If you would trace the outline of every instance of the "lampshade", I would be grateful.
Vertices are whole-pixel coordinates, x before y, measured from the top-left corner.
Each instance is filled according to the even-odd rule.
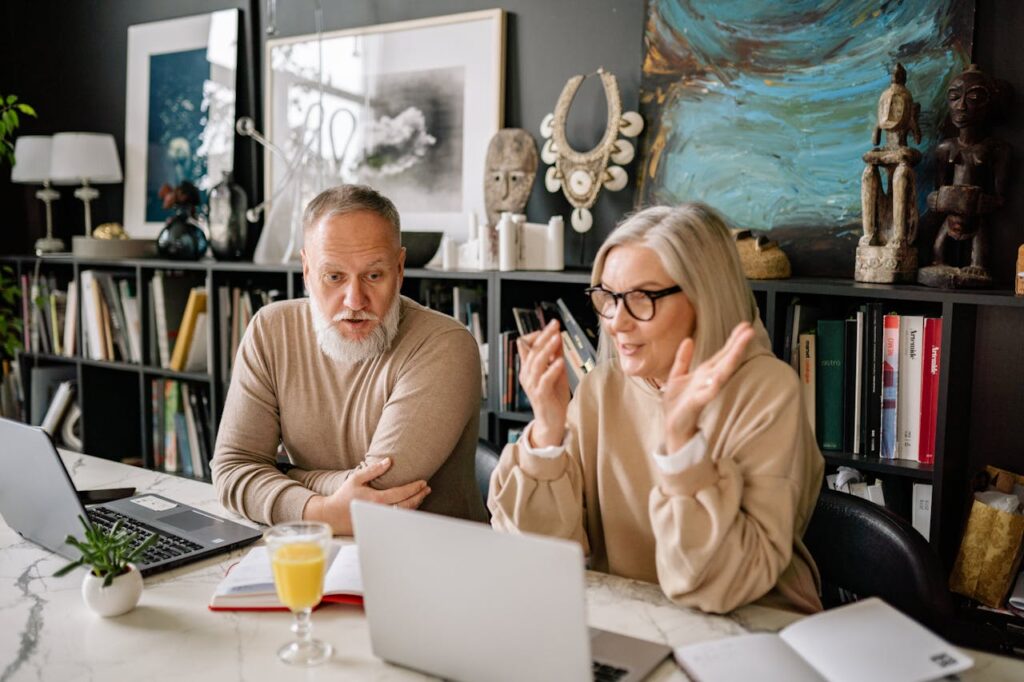
[[[54,184],[80,184],[86,180],[91,184],[117,183],[122,181],[122,172],[118,154],[113,136],[109,134],[89,133],[79,133],[58,133],[53,136],[50,170]]]
[[[50,172],[52,137],[47,136],[24,135],[17,138],[15,145],[15,156],[16,162],[12,170],[11,177],[12,182],[21,183],[41,184],[50,179]]]

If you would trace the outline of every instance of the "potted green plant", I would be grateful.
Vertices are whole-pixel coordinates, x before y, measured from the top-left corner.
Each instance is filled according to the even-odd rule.
[[[136,534],[123,531],[121,522],[117,521],[108,531],[79,517],[85,530],[84,541],[69,534],[65,541],[80,551],[81,557],[60,569],[53,575],[62,576],[80,566],[87,565],[92,567],[83,580],[82,589],[83,599],[94,612],[105,617],[120,615],[129,611],[137,605],[143,588],[141,573],[132,562],[143,554],[158,538],[152,533],[141,543],[135,544]]]

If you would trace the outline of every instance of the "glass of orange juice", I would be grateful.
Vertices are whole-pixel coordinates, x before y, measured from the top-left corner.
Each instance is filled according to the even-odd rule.
[[[278,656],[284,662],[300,666],[310,666],[322,663],[330,658],[333,649],[330,645],[311,637],[311,610],[321,601],[326,560],[330,549],[332,534],[330,526],[321,522],[299,521],[278,524],[269,529],[264,536],[271,562],[277,594],[281,602],[293,612],[296,619],[291,629],[297,638],[279,649]]]

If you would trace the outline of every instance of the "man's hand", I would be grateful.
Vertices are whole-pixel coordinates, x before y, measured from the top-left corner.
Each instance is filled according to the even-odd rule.
[[[361,500],[411,509],[417,509],[431,490],[423,479],[404,485],[382,490],[378,490],[370,486],[370,482],[382,475],[389,469],[392,463],[391,458],[387,457],[377,462],[353,471],[339,489],[329,496],[316,496],[310,499],[303,513],[303,519],[327,522],[332,528],[335,535],[353,535],[350,507],[352,500]]]

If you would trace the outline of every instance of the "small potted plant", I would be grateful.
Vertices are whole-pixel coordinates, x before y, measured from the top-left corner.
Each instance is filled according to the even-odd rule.
[[[132,610],[138,603],[143,587],[143,580],[138,569],[132,562],[156,542],[157,536],[153,533],[137,546],[132,546],[137,534],[123,531],[119,520],[108,530],[90,524],[85,518],[78,517],[85,530],[84,541],[69,534],[65,541],[79,550],[82,556],[54,573],[58,578],[83,565],[92,567],[85,577],[82,586],[83,599],[92,610],[103,617],[116,616]]]

